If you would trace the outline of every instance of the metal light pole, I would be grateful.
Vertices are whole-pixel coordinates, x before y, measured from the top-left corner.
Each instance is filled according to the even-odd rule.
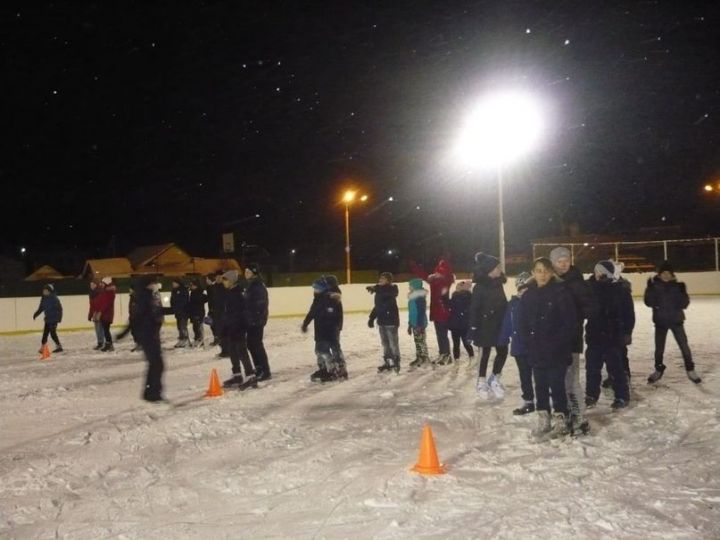
[[[349,285],[351,282],[351,276],[350,235],[350,222],[349,205],[350,201],[346,197],[345,206],[345,247],[346,269],[346,281]]]

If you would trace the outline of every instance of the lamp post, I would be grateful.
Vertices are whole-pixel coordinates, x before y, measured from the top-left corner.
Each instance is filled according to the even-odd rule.
[[[356,200],[357,192],[349,190],[344,193],[343,200],[345,207],[345,252],[346,274],[346,283],[351,284],[351,255],[350,232],[350,205]],[[362,195],[359,200],[363,202],[368,200],[368,195]]]
[[[538,103],[532,96],[518,91],[509,91],[486,96],[466,118],[455,150],[462,162],[469,165],[495,169],[498,188],[498,247],[501,270],[506,271],[503,187],[503,175],[504,169],[534,148],[538,143],[543,127],[543,120]]]

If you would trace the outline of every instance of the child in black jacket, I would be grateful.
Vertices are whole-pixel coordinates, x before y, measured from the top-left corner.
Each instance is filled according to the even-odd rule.
[[[374,294],[374,307],[369,316],[368,327],[373,329],[377,320],[382,345],[384,362],[378,368],[378,372],[394,371],[399,373],[400,367],[400,355],[398,331],[399,327],[399,313],[396,299],[399,293],[397,285],[392,284],[393,276],[390,272],[382,272],[376,285],[367,287],[368,292]]]
[[[194,347],[204,347],[204,333],[205,305],[208,301],[208,297],[202,287],[199,279],[192,279],[190,287],[190,295],[187,309],[187,313],[192,324],[194,343]]]
[[[653,321],[655,325],[655,370],[648,378],[648,383],[654,383],[662,378],[665,368],[663,357],[668,329],[672,332],[681,351],[688,378],[694,383],[699,385],[702,381],[695,369],[684,326],[685,315],[684,311],[689,305],[690,301],[685,284],[677,281],[673,268],[669,262],[665,261],[659,269],[657,276],[648,280],[644,296],[644,303],[653,310]]]
[[[311,375],[311,380],[317,382],[325,382],[348,377],[345,367],[339,340],[343,319],[341,296],[336,282],[329,283],[326,277],[322,276],[313,283],[314,298],[311,307],[302,324],[302,332],[306,333],[310,323],[314,321],[315,349],[317,360],[318,370]]]
[[[456,286],[456,290],[452,295],[449,302],[450,319],[448,325],[451,333],[453,349],[452,347],[453,360],[458,361],[461,353],[460,344],[462,343],[471,361],[474,357],[474,351],[469,333],[470,333],[470,313],[472,298],[472,283],[469,281],[459,281]]]

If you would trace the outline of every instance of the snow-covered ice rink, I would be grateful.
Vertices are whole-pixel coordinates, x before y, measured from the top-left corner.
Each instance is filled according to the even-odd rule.
[[[686,325],[702,384],[696,387],[686,378],[676,344],[668,338],[665,377],[654,387],[645,383],[652,366],[653,335],[649,309],[636,301],[638,321],[630,354],[633,375],[631,408],[613,414],[607,393],[589,414],[593,432],[587,437],[538,444],[528,438],[535,416],[513,417],[511,412],[520,400],[516,366],[510,357],[502,377],[508,393],[503,402],[480,402],[474,392],[476,373],[463,355],[461,366],[377,375],[380,357],[377,331],[366,328],[366,315],[347,315],[342,339],[350,373],[349,381],[322,385],[310,383],[308,376],[315,368],[312,333],[300,334],[300,319],[271,319],[265,336],[275,378],[255,390],[232,392],[213,400],[193,399],[204,394],[213,366],[226,378],[230,361],[215,359],[216,350],[166,351],[165,394],[176,406],[144,404],[139,398],[146,365],[141,354],[131,352],[126,340],[111,354],[92,353],[93,332],[60,334],[67,351],[44,363],[38,360],[39,335],[0,338],[0,538],[36,539],[327,538],[668,538],[720,538],[720,378],[717,371],[719,298],[693,298]],[[432,426],[441,460],[450,467],[446,476],[424,477],[408,472],[416,461],[422,426],[427,420]],[[400,333],[404,366],[413,358],[412,338]],[[166,348],[175,343],[173,329],[167,326],[163,335]],[[427,337],[431,351],[436,349],[433,332]]]

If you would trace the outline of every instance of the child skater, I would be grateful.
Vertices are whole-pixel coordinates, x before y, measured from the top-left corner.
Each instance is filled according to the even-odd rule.
[[[519,334],[526,347],[528,361],[532,367],[532,373],[535,383],[536,408],[538,417],[538,424],[531,434],[537,438],[556,438],[567,434],[566,420],[568,413],[568,403],[565,385],[565,377],[568,367],[572,362],[573,341],[577,319],[574,303],[567,288],[556,278],[552,263],[548,258],[539,258],[534,262],[532,272],[534,278],[520,300]],[[551,409],[554,410],[554,422],[551,426]],[[552,396],[552,409],[550,403]]]
[[[648,280],[644,296],[644,303],[653,310],[653,321],[655,325],[655,370],[648,378],[648,383],[652,384],[661,379],[665,370],[663,359],[667,333],[671,331],[680,349],[688,378],[695,384],[700,384],[702,380],[696,371],[684,326],[685,315],[684,310],[689,306],[690,300],[685,284],[677,281],[672,265],[666,260],[660,267],[656,276]]]
[[[471,340],[469,336],[470,326],[470,310],[472,299],[472,283],[469,281],[459,281],[456,286],[456,290],[452,295],[449,302],[449,309],[450,313],[449,326],[451,333],[453,347],[452,348],[453,359],[457,362],[460,357],[460,344],[462,343],[468,354],[470,361],[474,358],[474,351]]]
[[[416,350],[416,359],[410,363],[410,367],[414,369],[429,362],[429,357],[426,340],[426,330],[428,322],[426,313],[427,305],[427,290],[423,288],[423,281],[417,277],[409,281],[408,305],[408,327],[407,334],[413,336]]]
[[[310,322],[314,322],[315,353],[317,358],[318,370],[310,376],[312,382],[326,382],[348,377],[342,359],[339,339],[343,320],[340,293],[333,290],[337,285],[331,286],[324,275],[312,284],[314,296],[312,304],[302,324],[301,329],[303,333],[307,333]]]
[[[519,328],[520,305],[522,296],[525,292],[532,277],[529,272],[523,272],[517,276],[515,283],[517,294],[512,297],[508,304],[498,342],[500,346],[507,347],[511,339],[511,355],[516,359],[519,375],[523,402],[521,406],[513,410],[513,415],[525,415],[535,411],[534,394],[532,374],[532,368],[528,361],[526,348],[520,335]]]
[[[44,327],[41,342],[41,347],[39,351],[42,354],[44,346],[48,343],[48,334],[57,346],[53,351],[55,353],[63,352],[57,333],[57,325],[62,322],[63,310],[62,305],[55,292],[53,284],[48,284],[43,287],[41,300],[38,308],[33,317],[34,321],[40,314],[44,313]]]
[[[204,331],[205,305],[208,301],[208,297],[202,288],[200,279],[191,279],[189,301],[187,305],[187,314],[192,324],[194,341],[193,342],[193,347],[204,347]]]
[[[397,373],[400,369],[400,355],[398,331],[399,327],[399,313],[397,304],[398,288],[393,282],[393,275],[389,272],[384,272],[379,275],[379,279],[376,285],[367,287],[368,291],[374,294],[374,307],[370,314],[368,322],[369,328],[373,328],[377,322],[383,350],[383,363],[377,368],[380,373],[393,370]]]
[[[635,323],[634,304],[629,290],[619,280],[623,265],[610,260],[603,260],[596,264],[593,275],[588,280],[597,308],[588,318],[585,335],[587,344],[586,357],[586,406],[591,407],[596,404],[600,396],[602,366],[606,364],[615,396],[612,409],[620,409],[626,407],[629,401],[629,385],[624,366],[623,355],[624,346],[630,342]]]

